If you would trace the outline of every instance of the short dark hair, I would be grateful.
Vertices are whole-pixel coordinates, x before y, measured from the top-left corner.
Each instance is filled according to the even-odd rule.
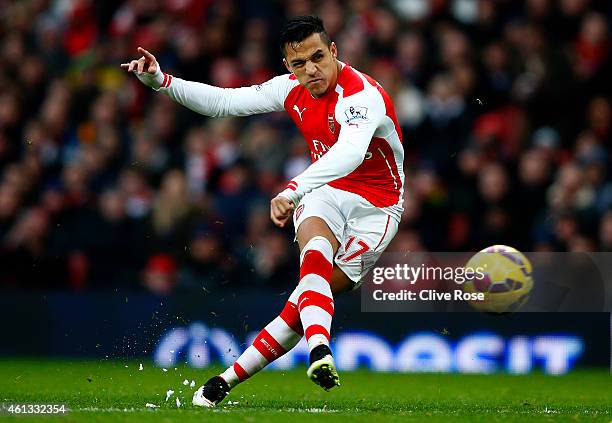
[[[288,20],[281,31],[280,42],[280,48],[284,57],[286,54],[286,44],[298,43],[315,33],[319,33],[323,42],[327,44],[328,48],[331,44],[331,41],[324,27],[322,20],[317,16],[299,16]]]

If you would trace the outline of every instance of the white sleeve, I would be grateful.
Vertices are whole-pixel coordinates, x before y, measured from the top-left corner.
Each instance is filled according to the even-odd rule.
[[[298,82],[289,78],[289,74],[278,76],[262,84],[239,88],[220,88],[201,83],[184,80],[162,72],[158,65],[158,72],[154,75],[144,73],[137,76],[144,84],[156,90],[164,93],[180,104],[198,113],[211,117],[242,116],[284,110],[284,102],[289,92]]]
[[[335,116],[341,127],[338,141],[320,158],[309,166],[306,170],[289,182],[286,189],[279,194],[293,202],[296,206],[304,195],[316,188],[350,174],[363,162],[373,136],[380,126],[385,115],[384,101],[378,92],[361,92],[338,101],[335,111]]]

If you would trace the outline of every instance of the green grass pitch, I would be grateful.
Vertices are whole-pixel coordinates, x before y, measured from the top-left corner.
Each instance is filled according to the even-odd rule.
[[[595,421],[608,423],[612,421],[612,378],[607,370],[582,370],[558,377],[535,374],[524,376],[502,375],[412,374],[360,372],[341,372],[341,387],[325,392],[307,380],[304,369],[288,371],[265,371],[237,387],[220,406],[214,409],[201,409],[191,405],[192,388],[183,385],[184,380],[195,380],[198,386],[220,369],[194,369],[183,366],[165,371],[143,361],[143,370],[139,370],[140,361],[71,361],[49,360],[6,360],[0,360],[0,404],[65,404],[72,411],[60,416],[32,416],[1,414],[0,421],[13,422],[199,422],[220,421],[224,422],[317,421],[397,421],[458,422]],[[176,391],[166,403],[166,392],[171,389]],[[157,404],[160,408],[148,409],[145,403]],[[179,409],[176,404],[177,395],[182,404]]]

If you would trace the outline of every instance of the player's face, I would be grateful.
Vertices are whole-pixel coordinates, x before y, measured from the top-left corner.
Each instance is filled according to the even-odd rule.
[[[335,84],[338,74],[337,49],[335,43],[332,42],[330,47],[322,40],[320,34],[314,33],[299,43],[287,44],[285,48],[285,54],[284,63],[288,70],[294,74],[302,86],[304,86],[315,97],[319,97],[325,94],[329,88]]]

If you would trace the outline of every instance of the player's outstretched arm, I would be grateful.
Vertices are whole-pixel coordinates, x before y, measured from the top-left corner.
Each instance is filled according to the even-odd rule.
[[[129,72],[134,72],[143,83],[151,88],[158,89],[162,86],[163,80],[163,76],[158,63],[153,54],[141,47],[138,47],[138,52],[143,55],[138,59],[133,60],[128,63],[121,64],[121,67]]]
[[[288,75],[283,75],[273,78],[265,83],[248,87],[236,88],[221,88],[202,83],[184,80],[162,72],[160,65],[152,54],[139,46],[138,51],[144,56],[128,63],[122,63],[121,67],[135,74],[141,82],[157,91],[164,93],[180,104],[198,113],[211,117],[242,116],[284,110],[284,102],[290,90],[299,83],[295,80],[290,79]]]

